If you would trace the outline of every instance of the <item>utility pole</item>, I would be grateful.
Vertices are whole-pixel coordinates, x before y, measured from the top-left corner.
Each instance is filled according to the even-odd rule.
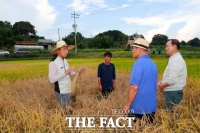
[[[74,9],[74,14],[70,14],[73,16],[70,16],[74,18],[74,25],[73,23],[72,28],[74,28],[75,36],[75,54],[77,54],[77,50],[76,37],[76,30],[77,26],[76,22],[76,18],[77,18],[81,15],[76,14],[75,11]]]
[[[59,42],[60,40],[60,35],[59,30],[58,28],[58,32]]]

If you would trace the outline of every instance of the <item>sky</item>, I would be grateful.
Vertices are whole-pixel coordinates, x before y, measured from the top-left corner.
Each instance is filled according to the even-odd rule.
[[[131,35],[135,33],[142,34],[150,43],[154,34],[162,34],[167,35],[169,39],[175,38],[181,41],[188,41],[196,37],[200,38],[200,0],[130,0],[0,0],[0,21],[9,21],[13,26],[15,22],[23,21],[27,21],[34,25],[38,36],[43,36],[47,39],[51,39],[54,41],[61,39],[66,36],[75,31],[72,27],[74,20],[73,15],[75,10],[76,18],[75,20],[77,25],[76,31],[81,33],[83,36],[88,38],[93,37],[98,34],[110,30],[118,30],[122,32],[127,35]]]

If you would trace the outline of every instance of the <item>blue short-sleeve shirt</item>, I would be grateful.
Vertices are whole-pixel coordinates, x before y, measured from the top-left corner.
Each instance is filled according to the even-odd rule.
[[[138,90],[134,99],[131,104],[130,109],[134,110],[134,113],[139,114],[149,114],[156,111],[156,107],[157,87],[157,68],[155,64],[150,58],[148,55],[144,55],[137,59],[132,68],[131,74],[130,77],[130,85],[138,86]]]

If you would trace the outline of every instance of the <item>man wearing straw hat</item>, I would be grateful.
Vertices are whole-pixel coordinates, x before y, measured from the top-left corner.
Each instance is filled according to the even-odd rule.
[[[133,50],[132,49],[133,57],[137,59],[132,68],[131,74],[130,77],[130,84],[128,92],[128,96],[126,104],[124,107],[124,109],[130,118],[131,117],[135,117],[136,119],[135,120],[144,118],[144,119],[148,121],[146,122],[153,123],[154,115],[156,111],[157,83],[157,68],[155,64],[150,58],[148,54],[149,46],[149,42],[144,39],[140,38],[136,40],[132,46]]]
[[[58,99],[58,102],[64,110],[69,103],[70,99],[70,89],[69,89],[71,82],[70,76],[76,75],[76,72],[73,71],[74,68],[73,67],[69,67],[68,63],[65,58],[67,55],[69,50],[73,49],[74,47],[74,45],[68,45],[64,42],[66,41],[58,41],[56,44],[56,48],[55,48],[51,51],[51,55],[52,54],[56,53],[56,56],[50,60],[49,67],[49,79],[52,84],[54,82],[56,95]]]

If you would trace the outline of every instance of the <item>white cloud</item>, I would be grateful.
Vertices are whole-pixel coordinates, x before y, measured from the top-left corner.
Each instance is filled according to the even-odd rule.
[[[123,20],[127,23],[130,24],[135,23],[136,24],[143,25],[147,25],[154,26],[163,25],[164,22],[165,24],[165,20],[164,16],[155,16],[153,17],[145,17],[141,18],[143,17],[129,18],[120,18]]]
[[[146,39],[150,42],[151,42],[152,38],[155,34],[162,34],[166,35],[167,32],[171,25],[172,24],[167,24],[165,25],[164,25],[156,29],[152,29],[148,31],[147,35],[144,35]]]
[[[13,0],[12,2],[4,0],[2,1],[0,1],[0,9],[1,9],[0,13],[1,19],[2,21],[6,21],[6,20],[12,23],[13,25],[15,22],[24,21],[28,21],[33,25],[34,25],[36,30],[39,31],[45,30],[51,28],[56,19],[57,15],[57,14],[53,6],[49,5],[48,0]]]
[[[85,11],[88,15],[90,11],[99,9],[109,7],[105,4],[104,0],[73,0],[73,1],[72,3],[67,5],[66,7],[68,8],[70,7],[76,10],[76,11],[84,13]]]
[[[119,7],[110,8],[107,10],[116,10],[128,7],[130,7],[132,5],[124,4],[123,5]]]
[[[166,20],[166,16],[162,16],[164,15],[160,16],[149,17],[143,18],[123,18],[123,20],[130,24],[135,23],[139,25],[146,25],[151,27],[155,27],[154,29],[150,29],[149,32],[148,30],[146,35],[143,36],[150,42],[151,42],[152,38],[155,34],[166,34],[172,23],[172,22]]]
[[[153,27],[155,28],[151,29],[148,31],[147,32],[146,38],[150,41],[151,38],[156,34],[166,34],[171,25],[175,24],[184,23],[186,24],[183,27],[177,31],[177,37],[179,40],[183,40],[187,41],[195,37],[196,37],[197,34],[200,33],[200,24],[199,26],[200,20],[200,12],[199,14],[200,6],[200,1],[194,0],[190,1],[185,1],[184,3],[186,4],[179,4],[182,6],[177,6],[177,8],[173,8],[173,10],[168,10],[157,15],[152,15],[144,17],[120,18],[124,21],[129,24],[145,25],[148,26]],[[193,6],[196,5],[195,7]]]
[[[194,38],[199,32],[200,34],[200,25],[199,27],[200,19],[200,15],[195,16],[191,17],[186,21],[186,24],[183,28],[178,31],[178,35],[175,37],[181,41],[182,40],[183,40],[187,41]]]
[[[149,2],[168,2],[172,0],[144,0],[142,1]]]
[[[73,23],[69,23],[71,22],[67,23],[61,24],[55,27],[55,28],[66,29],[72,29],[72,27]]]

